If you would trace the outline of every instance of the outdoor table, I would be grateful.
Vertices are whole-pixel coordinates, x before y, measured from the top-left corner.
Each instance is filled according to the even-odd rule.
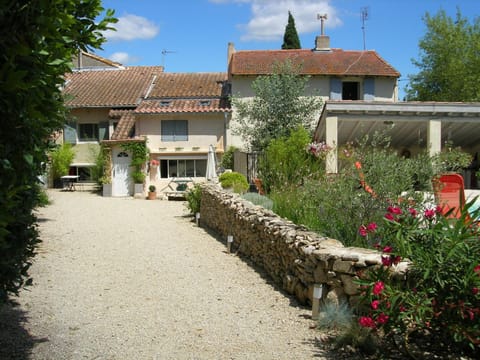
[[[74,191],[76,190],[75,185],[79,177],[78,175],[67,175],[61,177],[62,182],[64,191]]]

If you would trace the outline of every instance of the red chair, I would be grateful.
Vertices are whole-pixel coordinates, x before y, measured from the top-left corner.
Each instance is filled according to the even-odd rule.
[[[434,184],[433,184],[436,202],[441,208],[441,213],[446,217],[459,219],[462,215],[462,211],[465,205],[464,181],[462,176],[458,174],[444,174],[434,180]],[[471,220],[467,212],[465,221]]]

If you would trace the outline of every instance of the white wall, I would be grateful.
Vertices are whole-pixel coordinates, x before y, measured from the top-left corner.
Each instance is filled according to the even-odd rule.
[[[221,141],[224,135],[224,114],[210,114],[206,113],[204,114],[182,114],[160,115],[137,115],[136,128],[136,136],[147,136],[148,140],[147,145],[150,149],[166,148],[164,151],[174,150],[178,147],[182,147],[186,150],[191,150],[192,147],[199,147],[199,150],[208,150],[209,144],[216,145]],[[162,142],[161,137],[161,120],[188,120],[188,141]]]

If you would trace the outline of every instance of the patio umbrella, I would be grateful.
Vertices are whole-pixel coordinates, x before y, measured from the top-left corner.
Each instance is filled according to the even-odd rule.
[[[213,146],[214,145],[210,145],[207,157],[206,175],[206,179],[209,180],[213,180],[213,179],[217,178],[216,169],[216,161],[215,150]]]

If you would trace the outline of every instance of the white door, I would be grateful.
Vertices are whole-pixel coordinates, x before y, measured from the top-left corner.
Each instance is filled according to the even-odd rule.
[[[130,155],[126,152],[120,149],[114,149],[112,154],[113,159],[112,174],[112,196],[128,196],[132,194],[131,187],[132,189],[132,184],[130,180],[130,167],[131,159]]]

